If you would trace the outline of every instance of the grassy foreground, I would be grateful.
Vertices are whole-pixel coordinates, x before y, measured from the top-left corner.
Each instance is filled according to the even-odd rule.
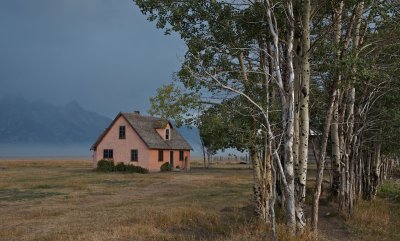
[[[399,230],[400,224],[400,179],[393,179],[387,181],[379,188],[377,198],[369,202],[365,201],[359,201],[356,205],[354,215],[351,220],[347,221],[348,228],[354,231],[366,241],[374,241],[378,240],[383,241],[391,241],[400,240],[400,234]]]
[[[0,162],[0,240],[141,240],[145,241],[158,240],[192,240],[239,241],[270,240],[269,229],[253,219],[251,200],[252,173],[245,165],[232,164],[216,166],[208,170],[194,167],[191,172],[179,172],[139,174],[102,173],[94,172],[89,161],[56,160],[42,161],[4,161]],[[278,230],[280,240],[291,240],[280,223]],[[294,240],[312,240],[308,231],[301,237],[297,236]],[[358,231],[357,225],[347,224],[350,229]],[[322,240],[334,240],[327,237]],[[384,239],[379,240],[397,240],[395,239]]]

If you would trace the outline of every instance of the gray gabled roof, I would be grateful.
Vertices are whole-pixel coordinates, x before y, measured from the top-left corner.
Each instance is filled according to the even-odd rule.
[[[126,120],[143,141],[149,149],[160,149],[189,150],[193,150],[189,143],[185,140],[173,126],[170,122],[164,119],[159,118],[150,116],[143,116],[139,114],[133,113],[119,113],[109,127],[102,134],[93,145],[90,149],[95,149],[97,146],[108,132],[108,131],[114,124],[117,119],[121,116],[126,119]],[[168,123],[171,125],[170,134],[170,140],[164,140],[158,133],[155,129],[165,128]]]

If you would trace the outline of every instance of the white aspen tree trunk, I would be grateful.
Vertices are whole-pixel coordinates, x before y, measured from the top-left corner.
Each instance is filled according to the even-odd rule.
[[[293,144],[294,122],[294,80],[293,57],[294,25],[293,8],[292,1],[287,1],[287,11],[290,24],[290,28],[288,32],[287,41],[286,63],[288,72],[287,79],[285,79],[286,87],[285,91],[283,81],[281,70],[280,61],[281,56],[280,49],[277,24],[273,15],[271,3],[267,0],[266,3],[266,10],[270,32],[273,38],[273,43],[274,55],[272,56],[276,77],[276,82],[280,91],[282,111],[282,117],[284,132],[284,149],[285,155],[283,166],[283,182],[285,193],[285,197],[286,223],[291,233],[294,234],[296,227],[295,209],[294,186]]]
[[[362,197],[362,171],[361,173],[362,167],[362,144],[363,130],[365,125],[366,119],[366,115],[363,111],[363,105],[359,104],[357,108],[356,114],[355,117],[356,118],[355,122],[355,126],[356,134],[354,135],[353,142],[353,151],[352,160],[354,167],[354,188],[353,186],[354,192],[354,199],[356,200]],[[365,95],[366,91],[365,90],[362,98],[365,99]]]
[[[359,158],[358,159],[359,165],[358,176],[359,174],[358,189],[358,194],[357,192],[358,197],[362,197],[363,187],[363,170],[364,166],[363,166],[364,164],[362,160],[362,152],[360,148]],[[361,144],[361,139],[360,142]]]
[[[354,188],[353,186],[354,192],[354,199],[358,199],[361,195],[361,184],[362,176],[360,171],[361,167],[361,160],[360,156],[361,148],[361,142],[360,137],[361,139],[361,133],[359,133],[354,137],[353,144],[353,153],[352,160],[354,167]]]
[[[366,181],[367,179],[366,188],[366,193],[367,199],[371,199],[371,198],[370,194],[372,193],[371,188],[371,171],[372,157],[371,153],[368,153],[367,161],[366,172]]]
[[[253,198],[256,216],[260,217],[264,222],[269,222],[269,206],[266,206],[265,200],[269,200],[269,197],[265,197],[265,190],[264,186],[265,182],[263,173],[264,173],[263,167],[260,159],[259,150],[256,146],[254,143],[250,151],[250,155],[253,162],[253,174],[254,178],[253,189]],[[241,51],[238,57],[241,72],[244,85],[245,85],[245,91],[244,89],[245,94],[249,94],[247,88],[249,81],[247,73],[247,69],[245,64],[243,52]],[[253,122],[252,128],[256,133],[256,127]]]
[[[358,168],[358,175],[359,177],[357,191],[357,197],[359,198],[363,198],[363,194],[364,176],[364,166],[365,168],[364,155],[363,151],[360,146],[360,148],[360,149],[358,157],[358,163],[359,167]],[[359,143],[361,143],[361,139],[360,138]],[[361,147],[361,144],[359,144],[360,145]]]
[[[302,57],[301,48],[301,35],[296,32],[294,40],[294,47],[295,53],[293,61],[294,69],[294,77],[295,75],[294,84],[294,131],[293,154],[294,161],[295,179],[295,184],[299,174],[298,158],[299,152],[299,127],[300,129],[299,122],[299,117],[300,119],[299,110],[300,93],[301,77],[301,55]],[[300,13],[296,17],[296,28],[301,29],[301,24]],[[298,0],[296,4],[297,9],[301,6]]]
[[[253,161],[253,174],[254,178],[253,191],[253,196],[255,208],[255,212],[257,216],[261,218],[265,223],[271,223],[270,207],[269,203],[271,199],[272,187],[271,169],[268,150],[267,142],[264,147],[264,155],[262,161],[261,158],[260,151],[256,144],[254,144],[250,151],[251,158]],[[243,82],[245,86],[244,94],[249,95],[247,88],[249,81],[246,65],[245,64],[243,52],[240,52],[238,58],[240,66]],[[260,61],[261,71],[265,70],[265,65],[264,58],[260,55]],[[268,119],[268,106],[264,106],[265,119]],[[258,128],[253,123],[252,128],[255,132]],[[262,42],[260,39],[260,49],[264,48],[263,47]],[[266,90],[266,96],[268,99],[268,93]],[[274,227],[271,228],[274,230]],[[264,78],[266,78],[266,74]]]
[[[350,87],[348,85],[345,104],[344,107],[346,107],[345,111],[346,117],[342,119],[345,120],[343,138],[343,153],[342,160],[344,169],[341,186],[343,194],[342,198],[339,201],[339,208],[348,219],[351,203],[352,173],[352,163],[350,162],[351,158],[351,153],[352,149],[351,146],[353,142],[354,112],[355,88]]]
[[[263,207],[262,200],[262,174],[259,156],[258,152],[255,148],[251,148],[250,153],[251,158],[253,163],[253,176],[254,180],[253,187],[253,198],[256,216],[260,217],[261,219],[265,221],[264,217],[264,213],[265,211]]]
[[[294,103],[295,101],[294,112],[294,132],[293,153],[294,164],[295,174],[295,186],[296,184],[300,174],[299,165],[299,141],[300,137],[299,130],[300,129],[299,122],[299,98],[301,79],[301,67],[300,58],[301,52],[297,53],[294,60],[294,64],[295,68],[294,69],[295,73],[294,92],[295,96]],[[301,49],[296,45],[299,45],[298,41],[295,41],[294,49]]]
[[[263,162],[263,166],[262,164],[263,169],[262,176],[263,180],[262,187],[262,196],[263,214],[263,218],[272,224],[274,224],[274,220],[273,222],[270,211],[270,204],[272,197],[272,177],[271,156],[269,140],[268,133],[266,133],[268,132],[264,133],[265,137],[264,151]]]
[[[352,146],[353,142],[354,135],[354,116],[355,94],[355,88],[353,87],[350,92],[348,110],[348,124],[347,134],[348,136],[346,144],[346,171],[348,171],[347,178],[347,190],[348,202],[347,213],[348,217],[350,217],[352,213],[353,208],[354,194],[353,196],[354,178],[354,165],[352,156],[354,155]]]
[[[271,224],[272,234],[272,240],[276,239],[275,215],[274,210],[274,206],[273,193],[274,191],[272,168],[271,145],[270,144],[269,138],[266,138],[266,142],[265,146],[266,150],[266,154],[264,158],[265,174],[265,193],[266,199],[265,203],[266,207],[266,212],[265,212]]]
[[[339,137],[338,114],[338,110],[339,106],[337,102],[335,102],[331,130],[332,152],[332,157],[331,155],[333,165],[332,166],[333,177],[332,184],[332,196],[337,197],[339,193],[340,183],[340,172],[341,168],[340,161],[340,144]]]
[[[391,175],[392,162],[391,158],[390,160],[387,156],[384,156],[383,158],[382,156],[382,160],[384,167],[383,180],[387,180],[388,175]]]
[[[339,104],[339,122],[340,124],[338,125],[339,131],[340,163],[341,161],[340,172],[340,178],[339,201],[339,211],[343,211],[346,205],[346,194],[347,180],[346,176],[347,174],[346,170],[347,164],[346,166],[345,149],[346,145],[345,144],[345,133],[346,133],[344,124],[345,120],[347,106],[347,102],[345,96],[349,95],[348,94],[348,92],[345,88],[343,91],[337,92],[340,93],[341,98],[338,104]]]
[[[340,179],[340,151],[339,128],[339,101],[335,101],[333,113],[333,116],[331,130],[332,152],[332,164],[333,162],[332,169],[333,176],[332,185],[332,194],[337,197],[339,193]],[[339,5],[335,10],[333,17],[334,29],[334,42],[337,49],[336,54],[336,59],[339,60],[341,53],[340,48],[342,25],[342,15],[344,3],[342,0]],[[339,72],[340,71],[336,71],[335,76],[335,80],[340,84],[341,80],[341,76]],[[340,94],[338,91],[338,95]]]
[[[381,175],[381,143],[378,139],[375,149],[375,156],[373,161],[372,170],[372,185],[370,197],[373,198],[376,196],[379,183]]]
[[[357,80],[356,76],[356,66],[352,66],[352,81],[351,85],[353,85],[350,92],[348,110],[348,128],[347,132],[348,138],[347,137],[346,157],[348,165],[348,190],[347,188],[348,203],[347,214],[349,218],[351,217],[353,210],[355,194],[355,168],[354,157],[355,153],[353,151],[354,138],[355,114],[354,115],[356,93],[355,89],[354,84]],[[361,21],[362,15],[364,8],[364,1],[358,3],[355,14],[355,26],[353,38],[353,47],[356,52],[359,48],[360,42],[360,35]],[[356,58],[359,56],[356,54]]]
[[[383,169],[383,172],[381,176],[381,181],[380,186],[383,182],[383,181],[387,180],[387,176],[389,173],[390,167],[390,163],[388,159],[384,157],[381,157],[382,166],[381,169]]]
[[[302,53],[301,58],[301,80],[299,110],[300,118],[299,153],[298,176],[296,179],[296,222],[297,226],[300,230],[304,229],[306,222],[304,212],[306,189],[306,179],[307,173],[308,153],[309,131],[309,103],[310,81],[310,28],[311,6],[311,0],[304,0],[302,8],[302,28],[301,49]]]
[[[338,109],[339,113],[339,126],[338,124],[339,132],[339,138],[340,160],[341,165],[340,168],[340,182],[339,205],[339,210],[343,212],[347,206],[348,200],[348,193],[347,191],[349,187],[348,176],[349,178],[349,163],[348,152],[346,151],[348,140],[347,141],[348,135],[348,126],[344,125],[349,121],[346,119],[348,110],[348,100],[349,90],[348,83],[346,83],[347,79],[345,79],[343,84],[347,84],[342,91],[338,92],[341,94],[341,98]],[[346,43],[350,41],[350,37],[346,42]]]
[[[287,182],[287,186],[285,196],[285,205],[287,213],[286,212],[287,218],[287,224],[290,229],[294,231],[296,226],[295,211],[295,200],[294,196],[295,192],[294,187],[294,166],[292,149],[293,147],[293,137],[294,129],[293,122],[294,114],[293,116],[294,110],[294,99],[293,90],[290,91],[292,92],[289,97],[287,105],[285,107],[285,123],[286,127],[284,140],[285,140],[284,148],[285,152],[284,169]]]
[[[341,149],[343,152],[342,161],[344,165],[344,172],[341,179],[342,180],[339,201],[339,208],[345,216],[350,217],[352,211],[354,194],[353,196],[354,176],[354,167],[352,155],[353,147],[354,117],[355,89],[353,85],[357,80],[355,76],[356,68],[354,65],[352,68],[351,78],[347,80],[344,96],[348,96],[346,102],[342,107],[343,111],[341,119],[342,123],[345,123],[345,130],[340,133]],[[355,51],[358,49],[360,41],[360,30],[362,14],[364,7],[364,2],[362,1],[357,4],[346,34],[346,38],[345,49],[351,46],[352,50]],[[350,44],[352,41],[352,47]]]
[[[264,146],[264,165],[265,171],[263,172],[265,176],[264,177],[265,204],[266,208],[265,216],[268,218],[271,224],[272,236],[272,240],[276,240],[275,214],[274,211],[274,193],[275,191],[273,182],[274,178],[272,172],[272,147],[270,135],[269,131],[264,131],[264,138],[265,141]],[[263,38],[259,36],[260,60],[260,69],[263,74],[262,75],[263,80],[265,87],[264,97],[265,101],[266,118],[269,119],[269,106],[270,102],[269,95],[270,87],[269,80],[269,75],[267,71],[267,57],[266,53],[268,52],[267,47]],[[269,64],[269,70],[272,68],[271,63]],[[271,126],[266,129],[271,129]],[[267,125],[270,123],[264,123]]]
[[[272,181],[271,179],[272,184],[271,189],[272,187],[272,190],[270,202],[270,211],[272,235],[272,241],[273,241],[277,240],[276,231],[276,225],[275,210],[276,190],[276,179],[277,173],[274,164],[274,159],[271,154],[271,160],[270,158],[271,164],[271,173]],[[270,140],[269,142],[269,149],[272,154],[272,144]]]
[[[292,1],[288,1],[287,5],[288,15],[288,19],[290,27],[288,32],[287,43],[287,58],[286,63],[288,74],[286,83],[287,91],[286,98],[287,100],[284,111],[285,115],[285,145],[285,160],[284,164],[285,168],[286,179],[288,186],[286,193],[286,202],[285,204],[287,212],[287,225],[294,234],[296,226],[295,209],[295,199],[294,176],[293,144],[294,128],[294,78],[293,55],[294,31],[294,23],[293,6]]]

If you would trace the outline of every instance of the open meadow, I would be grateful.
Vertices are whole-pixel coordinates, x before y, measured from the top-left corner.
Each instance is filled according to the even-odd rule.
[[[175,172],[140,174],[101,173],[93,171],[91,161],[79,160],[48,160],[44,161],[0,160],[0,240],[147,240],[270,240],[268,230],[253,219],[251,201],[252,173],[246,165],[233,164],[215,165],[210,169],[203,169],[199,163],[189,172]],[[362,203],[354,221],[345,223],[336,215],[321,214],[322,223],[321,240],[373,240],[376,236],[383,240],[399,240],[399,235],[393,231],[399,223],[400,207],[398,193],[400,189],[398,184],[392,184],[387,191],[388,196],[383,196],[371,204]],[[375,210],[375,204],[379,206],[379,223],[384,219],[386,228],[380,228],[375,232],[370,229],[376,224],[369,215]],[[278,225],[278,233],[282,240],[289,240],[282,225]],[[312,240],[308,232],[294,240]],[[328,227],[331,220],[338,232],[331,232]],[[363,229],[370,230],[366,235]]]

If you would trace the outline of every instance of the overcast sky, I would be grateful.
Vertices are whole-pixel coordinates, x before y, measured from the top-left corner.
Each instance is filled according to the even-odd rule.
[[[43,99],[60,106],[74,100],[78,101],[84,108],[113,118],[120,111],[128,111],[139,110],[146,113],[150,105],[149,97],[154,95],[158,87],[171,81],[173,72],[178,71],[185,49],[184,43],[175,35],[164,36],[163,30],[156,29],[155,23],[148,22],[131,0],[0,0],[0,97],[19,96],[31,100]]]

